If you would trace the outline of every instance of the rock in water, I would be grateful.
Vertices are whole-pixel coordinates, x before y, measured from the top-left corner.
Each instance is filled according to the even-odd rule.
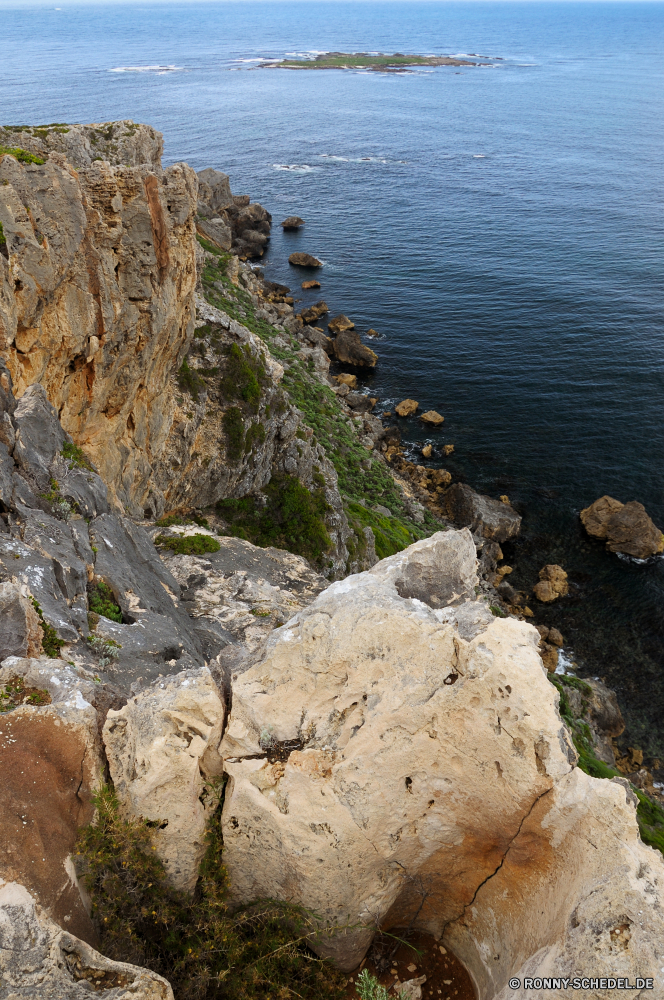
[[[550,564],[541,569],[539,573],[540,580],[532,590],[537,599],[543,602],[548,603],[568,594],[569,588],[567,580],[567,574],[562,567],[556,564]]]
[[[444,421],[444,417],[434,410],[430,410],[421,415],[420,419],[424,422],[432,426],[440,426]]]
[[[642,504],[634,500],[626,504],[607,496],[603,496],[580,513],[581,521],[588,534],[599,539],[605,539],[607,548],[610,552],[627,554],[635,558],[644,559],[664,553],[664,533],[653,523]]]
[[[236,903],[269,896],[301,903],[332,924],[346,924],[342,933],[318,937],[312,946],[347,971],[359,965],[378,924],[386,929],[406,925],[417,913],[416,926],[444,939],[471,972],[480,996],[506,999],[511,976],[614,976],[619,953],[621,975],[632,977],[657,968],[664,934],[664,860],[639,841],[633,794],[626,780],[601,781],[575,768],[576,754],[558,712],[558,692],[548,681],[537,650],[538,631],[522,621],[494,618],[484,602],[474,600],[476,552],[469,530],[441,532],[376,565],[372,570],[334,584],[269,639],[263,655],[234,681],[232,711],[221,748],[229,778],[222,815],[224,854]],[[413,888],[419,878],[429,893],[425,908]]]
[[[316,289],[321,288],[321,283],[316,280],[311,280],[309,281],[305,281],[301,283],[301,287],[303,290]]]
[[[358,333],[353,330],[348,330],[339,334],[333,342],[333,347],[336,358],[344,363],[360,367],[374,367],[378,359],[376,353],[362,343]]]
[[[416,413],[419,406],[418,402],[410,398],[402,401],[395,406],[395,411],[399,417],[407,417]]]
[[[334,380],[338,383],[347,385],[351,389],[355,389],[357,386],[357,375],[343,373],[334,377]]]
[[[355,328],[355,324],[345,315],[342,314],[330,320],[328,324],[328,330],[331,335],[336,335],[345,331],[352,330]]]
[[[305,223],[300,217],[296,216],[288,216],[281,224],[284,230],[296,230],[302,227]]]
[[[329,311],[326,303],[322,300],[308,307],[300,313],[300,317],[305,324],[313,324],[323,315]]]
[[[508,504],[477,493],[470,486],[456,483],[445,493],[445,507],[447,516],[459,526],[469,526],[474,533],[478,533],[484,538],[500,543],[517,536],[520,530],[521,518]]]
[[[302,252],[295,252],[290,255],[288,259],[290,264],[305,267],[322,267],[323,265],[321,261],[309,254]]]

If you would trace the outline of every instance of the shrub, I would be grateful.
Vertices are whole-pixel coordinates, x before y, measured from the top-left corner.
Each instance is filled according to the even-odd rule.
[[[88,585],[88,603],[89,611],[97,615],[103,616],[115,622],[122,623],[123,619],[121,610],[115,599],[112,589],[102,581]]]
[[[56,630],[44,620],[42,609],[34,597],[32,597],[31,602],[40,619],[40,625],[43,633],[42,640],[42,647],[45,655],[51,658],[59,658],[60,650],[66,643],[57,634]]]
[[[231,407],[224,412],[222,422],[227,441],[227,456],[230,461],[237,461],[243,456],[244,436],[244,423],[241,410],[237,407]]]
[[[61,454],[64,458],[70,462],[69,466],[70,470],[76,466],[95,472],[96,470],[79,446],[73,443],[65,442],[62,447]]]
[[[220,543],[212,537],[204,534],[197,533],[189,536],[179,536],[171,537],[160,535],[155,539],[155,544],[172,551],[177,554],[192,555],[202,555],[206,553],[217,552],[220,548]]]
[[[46,162],[44,159],[31,153],[28,151],[18,147],[7,147],[0,144],[0,158],[4,155],[11,155],[21,163],[42,165]]]
[[[197,401],[199,391],[205,387],[205,383],[200,377],[197,372],[189,367],[187,358],[185,357],[178,372],[178,384],[181,390],[189,392],[192,397]]]
[[[258,505],[255,498],[250,496],[239,499],[228,499],[217,502],[217,510],[229,526],[231,535],[247,539],[261,547],[274,546],[285,549],[317,563],[332,546],[332,541],[327,530],[324,518],[327,508],[324,491],[316,488],[312,493],[304,487],[296,476],[281,474],[273,476],[263,491],[268,500],[265,506]]]
[[[267,380],[265,368],[260,358],[255,356],[248,345],[241,346],[234,344],[227,349],[227,362],[220,389],[227,400],[241,400],[248,404],[252,412],[257,412],[261,392],[261,387]]]
[[[102,952],[112,959],[144,965],[170,980],[178,1000],[288,1000],[293,996],[308,1000],[342,1000],[345,977],[307,950],[305,941],[315,930],[315,920],[301,908],[268,900],[244,907],[230,914],[227,907],[228,877],[222,862],[222,841],[219,809],[213,813],[206,833],[207,848],[193,898],[171,887],[152,843],[152,822],[121,818],[117,796],[104,785],[94,799],[97,810],[95,823],[79,832],[76,863],[92,899],[93,917],[100,933]],[[208,789],[218,796],[219,789]]]

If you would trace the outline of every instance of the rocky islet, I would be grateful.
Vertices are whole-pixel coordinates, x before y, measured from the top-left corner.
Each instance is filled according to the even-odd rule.
[[[131,995],[170,997],[168,983],[154,972],[102,958],[71,864],[78,827],[89,823],[98,774],[107,765],[123,814],[154,823],[153,844],[173,885],[188,893],[196,887],[207,826],[219,807],[204,789],[223,775],[228,783],[220,816],[233,900],[291,899],[352,930],[311,942],[348,972],[356,968],[377,929],[403,928],[417,911],[417,928],[443,940],[467,966],[480,997],[504,997],[513,975],[623,974],[633,979],[658,963],[664,863],[639,837],[658,843],[658,796],[637,755],[616,761],[613,739],[622,731],[619,708],[604,686],[553,674],[564,638],[553,628],[527,624],[527,607],[511,589],[501,547],[518,535],[522,518],[507,500],[482,496],[441,469],[417,465],[406,458],[399,429],[374,416],[376,400],[357,389],[357,374],[329,375],[330,358],[361,371],[378,361],[345,315],[319,328],[325,302],[296,315],[289,289],[266,281],[243,260],[260,256],[269,238],[270,215],[246,197],[232,197],[227,175],[177,165],[161,171],[161,137],[148,127],[124,122],[11,133],[43,164],[0,158],[0,212],[9,255],[2,268],[0,407],[1,684],[27,693],[0,716],[7,765],[57,789],[55,806],[29,798],[29,780],[12,784],[0,906],[15,934],[1,944],[4,980],[27,996],[37,981],[58,996],[84,995],[83,979]],[[613,544],[634,545],[634,524],[656,553],[659,541],[640,511],[614,501],[585,520]],[[565,569],[547,565],[534,594],[541,602],[565,595]],[[47,858],[32,872],[26,827],[39,832]],[[395,408],[402,420],[416,415],[418,403],[409,399]],[[33,967],[26,953],[36,935],[44,946]],[[617,774],[616,762],[629,771],[637,790]],[[422,907],[416,885],[432,886]],[[66,805],[76,787],[77,812]]]

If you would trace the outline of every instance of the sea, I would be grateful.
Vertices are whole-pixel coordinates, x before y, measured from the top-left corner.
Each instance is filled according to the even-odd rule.
[[[418,2],[317,2],[238,2],[52,3],[0,3],[0,121],[4,124],[105,121],[126,118],[151,124],[165,134],[165,163],[187,160],[196,170],[211,166],[229,173],[235,194],[248,194],[271,211],[276,226],[264,261],[266,277],[290,285],[305,306],[322,294],[332,313],[350,315],[361,332],[374,327],[379,364],[362,382],[386,412],[406,396],[445,415],[442,431],[426,431],[414,420],[401,422],[408,453],[415,458],[424,442],[455,444],[453,456],[431,460],[491,497],[506,495],[523,516],[522,536],[504,549],[515,589],[532,589],[541,566],[557,562],[569,573],[570,595],[549,606],[535,605],[536,621],[558,627],[565,638],[564,661],[581,676],[599,677],[616,690],[627,726],[620,745],[641,748],[647,760],[664,757],[664,558],[639,564],[610,554],[580,528],[579,511],[603,494],[642,502],[658,526],[664,527],[664,355],[662,182],[664,165],[664,2]],[[402,74],[337,70],[302,72],[260,67],[261,61],[291,57],[310,58],[323,51],[479,55],[486,66],[424,68]],[[300,291],[301,276],[286,260],[295,249],[313,253],[323,261],[320,294]],[[295,213],[307,222],[297,233],[283,233],[277,223]]]

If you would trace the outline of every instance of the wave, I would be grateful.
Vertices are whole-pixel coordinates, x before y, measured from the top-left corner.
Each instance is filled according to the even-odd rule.
[[[184,70],[184,67],[180,67],[172,65],[154,65],[150,66],[126,66],[111,68],[108,72],[121,73],[144,73],[151,72],[160,75]]]
[[[318,153],[319,158],[323,158],[337,162],[360,163],[371,162],[386,165],[393,163],[403,164],[407,164],[408,161],[401,160],[393,161],[384,158],[368,156],[358,157],[345,157],[334,154]]]
[[[304,173],[312,172],[321,169],[316,167],[305,164],[272,164],[273,168],[277,170],[303,174]]]
[[[558,662],[555,670],[555,674],[559,675],[574,674],[577,668],[576,662],[572,659],[573,653],[569,655],[560,648],[558,656]]]

